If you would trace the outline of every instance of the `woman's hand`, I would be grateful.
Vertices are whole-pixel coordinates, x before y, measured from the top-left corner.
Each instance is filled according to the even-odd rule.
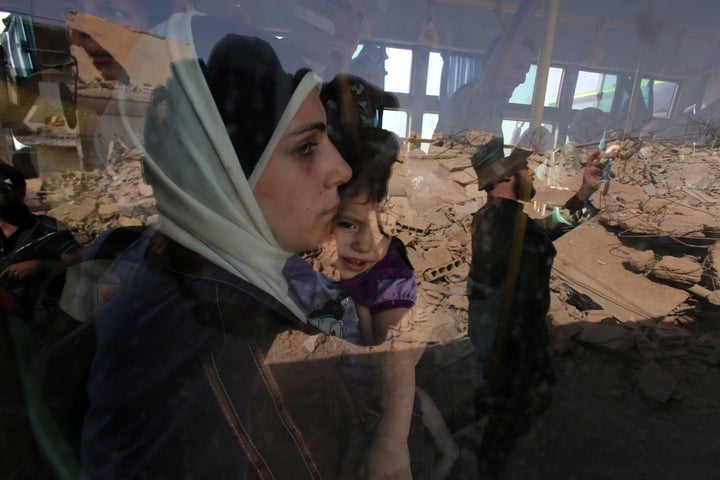
[[[376,436],[370,444],[364,460],[361,466],[360,479],[365,480],[412,480],[410,465],[410,457],[407,442],[400,439],[381,436]]]
[[[16,280],[22,280],[28,277],[40,269],[42,262],[39,260],[26,260],[28,261],[23,261],[12,264],[5,268],[0,274],[0,278],[6,278]]]

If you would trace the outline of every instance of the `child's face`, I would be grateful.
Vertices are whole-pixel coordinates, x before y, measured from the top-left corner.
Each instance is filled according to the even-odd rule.
[[[387,253],[391,238],[382,233],[379,226],[381,209],[377,202],[367,201],[366,194],[361,194],[355,197],[345,197],[341,199],[339,210],[333,221],[333,232],[336,242],[338,258],[335,265],[339,272],[341,279],[350,279],[363,272],[370,269],[382,259]]]

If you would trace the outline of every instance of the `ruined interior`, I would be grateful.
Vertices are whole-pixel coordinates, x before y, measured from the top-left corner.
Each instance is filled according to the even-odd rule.
[[[438,397],[437,404],[451,430],[462,423],[473,380],[464,360],[473,353],[467,335],[466,279],[471,258],[470,221],[485,201],[470,160],[484,136],[469,130],[449,139],[433,136],[432,123],[454,87],[438,69],[431,73],[432,60],[454,56],[481,59],[494,38],[515,27],[539,45],[534,81],[542,82],[549,67],[559,70],[556,91],[528,88],[530,101],[508,105],[503,131],[545,125],[554,136],[550,149],[532,143],[537,195],[524,208],[534,218],[546,215],[581,185],[579,165],[597,148],[602,129],[570,151],[572,119],[586,106],[597,107],[614,118],[611,138],[621,149],[608,182],[591,198],[599,214],[557,240],[551,283],[552,304],[547,318],[558,381],[553,388],[553,404],[519,442],[506,470],[506,479],[635,479],[720,478],[720,369],[720,110],[716,109],[720,94],[720,3],[709,0],[426,0],[366,0],[361,42],[412,53],[404,75],[408,88],[392,92],[400,106],[385,112],[403,143],[389,188],[389,212],[394,234],[404,242],[418,282],[418,315],[414,323],[400,327],[399,338],[434,337],[417,369],[417,383]],[[152,188],[143,181],[141,135],[151,91],[167,79],[169,42],[175,55],[193,56],[187,44],[148,33],[152,24],[132,28],[75,10],[63,18],[43,13],[42,1],[0,0],[0,11],[8,12],[1,43],[7,56],[0,86],[0,159],[19,168],[28,179],[27,204],[33,212],[47,213],[67,224],[80,245],[87,245],[109,228],[153,226],[158,220]],[[302,0],[242,0],[225,20],[292,41],[296,7]],[[322,334],[307,342],[288,334],[278,339],[271,358],[279,362],[293,362],[339,354],[345,346]],[[69,29],[86,33],[117,59],[130,81],[104,78],[87,52],[68,41]],[[585,73],[616,80],[610,92],[603,83],[581,104],[577,81]],[[35,457],[54,466],[53,439],[24,439],[36,456],[23,458],[27,467]],[[331,252],[313,251],[307,255],[317,268],[332,274]],[[171,1],[154,3],[147,18],[160,19],[178,7]],[[86,321],[90,314],[82,307],[66,305],[66,312]],[[18,468],[3,454],[0,472]],[[427,90],[432,76],[437,77],[437,92]],[[1,444],[10,449],[12,429]],[[509,148],[519,139],[504,135]],[[395,67],[385,63],[389,78]]]

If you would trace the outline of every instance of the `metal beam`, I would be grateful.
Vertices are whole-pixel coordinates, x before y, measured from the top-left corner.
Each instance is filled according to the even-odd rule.
[[[534,130],[540,126],[542,122],[545,98],[556,30],[559,7],[559,0],[546,0],[545,15],[544,39],[539,54],[531,108],[530,122],[529,129]]]
[[[623,138],[628,138],[631,134],[633,129],[634,119],[637,107],[638,100],[641,94],[640,85],[645,69],[645,65],[647,54],[647,46],[644,46],[637,64],[630,100],[629,99],[628,114],[623,133]]]
[[[600,26],[615,29],[634,31],[638,30],[634,21],[626,21],[606,17],[576,14],[565,12],[558,12],[558,20],[574,23],[590,25],[594,27]],[[684,29],[673,27],[669,25],[664,25],[662,29],[662,33],[673,37],[689,38],[706,41],[716,41],[720,40],[720,35],[694,31],[690,29]],[[492,0],[433,0],[437,4],[459,5],[492,10],[496,10],[497,6],[497,2]],[[513,4],[507,4],[502,2],[498,9],[504,13],[515,13],[519,7]],[[543,11],[539,10],[535,16],[543,17]]]

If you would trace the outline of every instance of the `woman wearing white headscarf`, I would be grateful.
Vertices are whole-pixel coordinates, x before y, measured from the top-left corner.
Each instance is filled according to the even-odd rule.
[[[96,314],[97,350],[88,383],[90,406],[84,422],[81,450],[84,474],[89,478],[338,478],[342,454],[357,428],[352,402],[333,362],[295,363],[279,367],[266,364],[264,355],[279,332],[308,329],[301,309],[289,298],[282,270],[288,256],[315,247],[330,234],[330,222],[338,204],[337,187],[348,180],[351,172],[327,138],[325,113],[318,95],[318,78],[303,70],[293,77],[283,72],[273,50],[261,39],[228,35],[215,47],[205,70],[196,59],[176,62],[168,85],[155,91],[145,125],[145,174],[154,191],[160,216],[159,231],[142,237],[125,255],[140,264],[128,287]]]

